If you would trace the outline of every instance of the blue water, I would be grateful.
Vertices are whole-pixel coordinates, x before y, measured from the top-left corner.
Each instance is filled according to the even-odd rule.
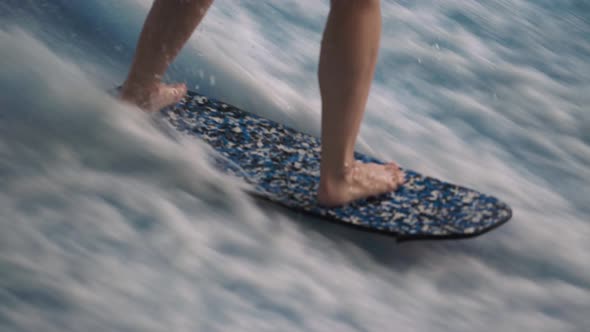
[[[45,1],[0,0],[0,331],[586,331],[590,330],[590,112],[590,1],[458,0],[382,1],[384,27],[378,67],[357,148],[383,159],[394,159],[406,167],[490,193],[510,203],[515,213],[511,223],[473,240],[395,244],[390,238],[346,229],[250,200],[236,181],[216,172],[207,162],[205,145],[178,135],[154,118],[117,102],[105,92],[124,80],[150,0]],[[319,134],[320,104],[316,75],[319,43],[329,1],[306,0],[244,1],[218,0],[166,77],[169,81],[185,81],[192,88],[315,135]]]

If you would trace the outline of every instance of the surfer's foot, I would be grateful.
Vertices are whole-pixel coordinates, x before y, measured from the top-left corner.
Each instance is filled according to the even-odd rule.
[[[323,178],[320,183],[320,187],[318,193],[318,201],[321,205],[333,207],[346,204],[359,199],[375,196],[396,190],[404,183],[405,173],[394,163],[385,164],[385,165],[355,161],[352,165],[346,165],[340,175],[336,175],[329,179]]]
[[[157,111],[166,107],[176,104],[184,97],[187,92],[186,84],[168,84],[160,83],[150,88],[146,88],[137,86],[130,86],[126,84],[122,87],[121,92],[120,99],[137,106],[147,111]]]

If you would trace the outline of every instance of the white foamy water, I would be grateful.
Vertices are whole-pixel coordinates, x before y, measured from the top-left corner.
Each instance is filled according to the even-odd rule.
[[[420,242],[398,245],[388,237],[362,233],[296,215],[249,198],[235,181],[216,172],[207,161],[207,148],[194,139],[182,137],[156,118],[120,104],[105,92],[122,81],[149,1],[27,2],[4,0],[0,9],[0,331],[523,331],[587,331],[590,327],[586,316],[590,309],[589,216],[590,117],[590,77],[589,8],[584,2],[556,4],[527,1],[383,1],[384,30],[378,67],[358,148],[416,170],[494,194],[512,205],[515,215],[509,223],[481,237],[464,241]],[[169,73],[169,80],[185,80],[192,88],[314,134],[319,133],[319,98],[316,75],[321,30],[329,7],[327,1],[218,1]]]

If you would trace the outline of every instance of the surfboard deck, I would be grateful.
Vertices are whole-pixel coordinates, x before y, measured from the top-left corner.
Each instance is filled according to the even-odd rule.
[[[406,176],[404,185],[394,192],[364,199],[337,208],[327,208],[317,204],[316,193],[319,182],[319,164],[320,142],[317,138],[212,98],[190,91],[183,100],[174,106],[161,110],[162,114],[177,130],[200,139],[207,143],[220,154],[216,166],[222,171],[242,179],[250,185],[250,193],[299,212],[307,213],[320,218],[365,230],[383,233],[393,236],[399,241],[426,239],[450,239],[469,238],[483,234],[507,222],[512,216],[511,208],[507,204],[492,196],[405,169]],[[361,161],[383,163],[375,158],[356,152],[355,157]]]

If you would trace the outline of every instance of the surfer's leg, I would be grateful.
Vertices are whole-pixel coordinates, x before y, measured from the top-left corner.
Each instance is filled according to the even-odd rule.
[[[186,92],[186,88],[184,84],[169,85],[161,83],[161,79],[169,65],[174,59],[202,19],[213,0],[155,0],[153,5],[144,24],[130,71],[121,91],[121,99],[132,103],[148,110],[157,110],[174,103],[180,100]]]
[[[381,29],[381,16],[379,0],[332,0],[330,12],[324,32],[320,56],[319,75],[320,90],[322,98],[322,139],[320,181],[318,196],[319,203],[330,206],[341,205],[357,199],[368,197],[394,190],[403,182],[403,172],[394,164],[382,165],[361,163],[354,160],[354,147],[364,112],[377,59]]]

